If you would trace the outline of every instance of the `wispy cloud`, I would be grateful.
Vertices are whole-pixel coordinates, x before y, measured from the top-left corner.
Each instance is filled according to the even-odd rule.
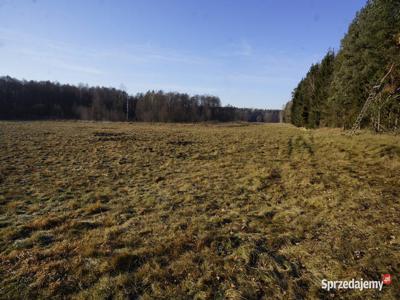
[[[252,56],[253,52],[253,48],[251,44],[245,39],[241,39],[241,40],[227,44],[223,49],[219,49],[217,53],[217,56],[224,57],[248,57]]]
[[[295,77],[287,76],[268,75],[266,74],[253,74],[234,73],[226,75],[228,76],[225,78],[234,82],[248,83],[261,84],[274,84],[294,81],[296,79]]]
[[[205,58],[173,49],[163,48],[150,44],[133,44],[121,45],[117,48],[113,47],[105,47],[101,49],[96,49],[38,37],[29,35],[0,28],[0,40],[7,41],[7,46],[14,52],[27,59],[32,60],[41,61],[45,65],[72,71],[94,75],[102,75],[107,74],[99,66],[106,62],[125,67],[129,65],[172,64],[193,65],[200,65],[210,62]]]
[[[35,37],[28,35],[3,29],[0,29],[0,38],[5,41],[3,45],[23,59],[27,59],[31,61],[36,61],[46,66],[72,71],[79,73],[84,73],[94,75],[102,75],[106,73],[98,68],[98,67],[82,63],[82,58],[85,58],[86,54],[84,50],[72,46],[65,43],[55,42],[51,40]]]
[[[100,58],[115,59],[119,60],[123,59],[126,63],[133,64],[167,63],[190,64],[197,65],[207,63],[210,61],[202,56],[198,56],[174,49],[164,48],[149,43],[147,44],[134,44],[122,45],[118,48],[110,48],[100,51],[96,51],[92,53],[95,56]]]
[[[250,56],[252,55],[253,49],[249,42],[245,40],[241,40],[238,46],[238,49],[233,53],[242,56]]]
[[[106,74],[105,72],[99,69],[87,66],[78,65],[68,64],[61,61],[54,60],[50,63],[52,63],[54,67],[60,68],[62,69],[69,70],[81,73],[84,73],[92,75],[102,75]]]

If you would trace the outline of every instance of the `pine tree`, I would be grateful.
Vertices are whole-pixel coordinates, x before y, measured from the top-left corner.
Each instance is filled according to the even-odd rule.
[[[331,94],[331,106],[332,112],[335,117],[331,125],[338,126],[350,127],[360,110],[367,97],[370,90],[387,71],[389,66],[393,63],[399,63],[399,50],[396,46],[395,39],[396,35],[400,29],[400,2],[397,0],[377,0],[373,1],[369,1],[365,7],[360,11],[350,26],[347,34],[342,41],[340,50],[337,56]],[[369,120],[365,120],[364,124]]]
[[[379,96],[381,100],[374,103],[370,112],[363,121],[362,126],[369,125],[377,122],[388,128],[398,128],[400,116],[400,97],[396,97],[400,92],[400,0],[370,0],[362,10],[358,13],[349,27],[348,32],[342,40],[340,49],[336,57],[333,51],[329,51],[319,64],[312,65],[305,78],[303,78],[293,92],[291,110],[291,122],[297,126],[315,127],[324,126],[332,126],[348,128],[352,125],[367,98],[370,91],[388,70],[392,63],[396,66],[382,92]]]

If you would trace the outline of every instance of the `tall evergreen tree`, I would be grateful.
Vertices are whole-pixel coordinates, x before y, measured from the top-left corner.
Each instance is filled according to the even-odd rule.
[[[373,104],[362,124],[364,126],[377,122],[387,128],[396,128],[400,127],[400,0],[369,0],[350,25],[348,32],[342,40],[340,49],[337,56],[330,50],[320,63],[311,67],[305,78],[303,78],[293,92],[290,114],[291,122],[297,126],[315,127],[322,126],[332,126],[350,128],[366,100],[370,91],[388,70],[391,65],[395,66],[377,99]],[[398,94],[398,98],[392,96]]]
[[[396,37],[400,30],[400,1],[396,0],[375,0],[373,1],[368,1],[367,5],[359,12],[349,28],[348,32],[342,41],[340,50],[337,57],[336,61],[330,101],[333,115],[336,117],[331,121],[331,125],[339,126],[350,127],[366,99],[370,90],[380,79],[385,74],[392,63],[400,64],[400,54],[399,49],[396,44]]]
[[[294,91],[292,96],[290,116],[292,123],[297,126],[302,126],[312,128],[318,127],[323,124],[328,114],[329,109],[327,101],[329,94],[333,73],[333,68],[335,57],[334,51],[328,51],[328,52],[321,62],[312,66],[304,79],[302,80]]]

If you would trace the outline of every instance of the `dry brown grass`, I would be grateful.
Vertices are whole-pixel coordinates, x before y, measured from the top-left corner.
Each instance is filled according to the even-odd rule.
[[[98,123],[86,122],[0,122],[0,298],[8,299],[23,298],[124,299],[297,299],[333,298],[355,299],[378,298],[393,299],[400,298],[399,277],[400,265],[400,137],[366,133],[350,138],[337,129],[304,130],[285,125],[220,124],[212,125]],[[381,291],[336,291],[328,293],[321,289],[321,279],[380,279],[381,273],[392,273],[394,283]]]

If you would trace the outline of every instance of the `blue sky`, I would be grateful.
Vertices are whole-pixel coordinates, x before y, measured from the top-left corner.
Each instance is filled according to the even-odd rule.
[[[222,103],[240,107],[281,108],[289,99],[293,89],[305,74],[312,63],[320,60],[329,48],[339,49],[340,42],[356,12],[365,4],[366,0],[259,0],[158,0],[123,1],[115,0],[30,0],[0,0],[0,75],[9,75],[20,79],[49,80],[64,83],[125,87],[128,92],[133,94],[151,89],[184,92],[191,94],[204,93],[220,96]]]

